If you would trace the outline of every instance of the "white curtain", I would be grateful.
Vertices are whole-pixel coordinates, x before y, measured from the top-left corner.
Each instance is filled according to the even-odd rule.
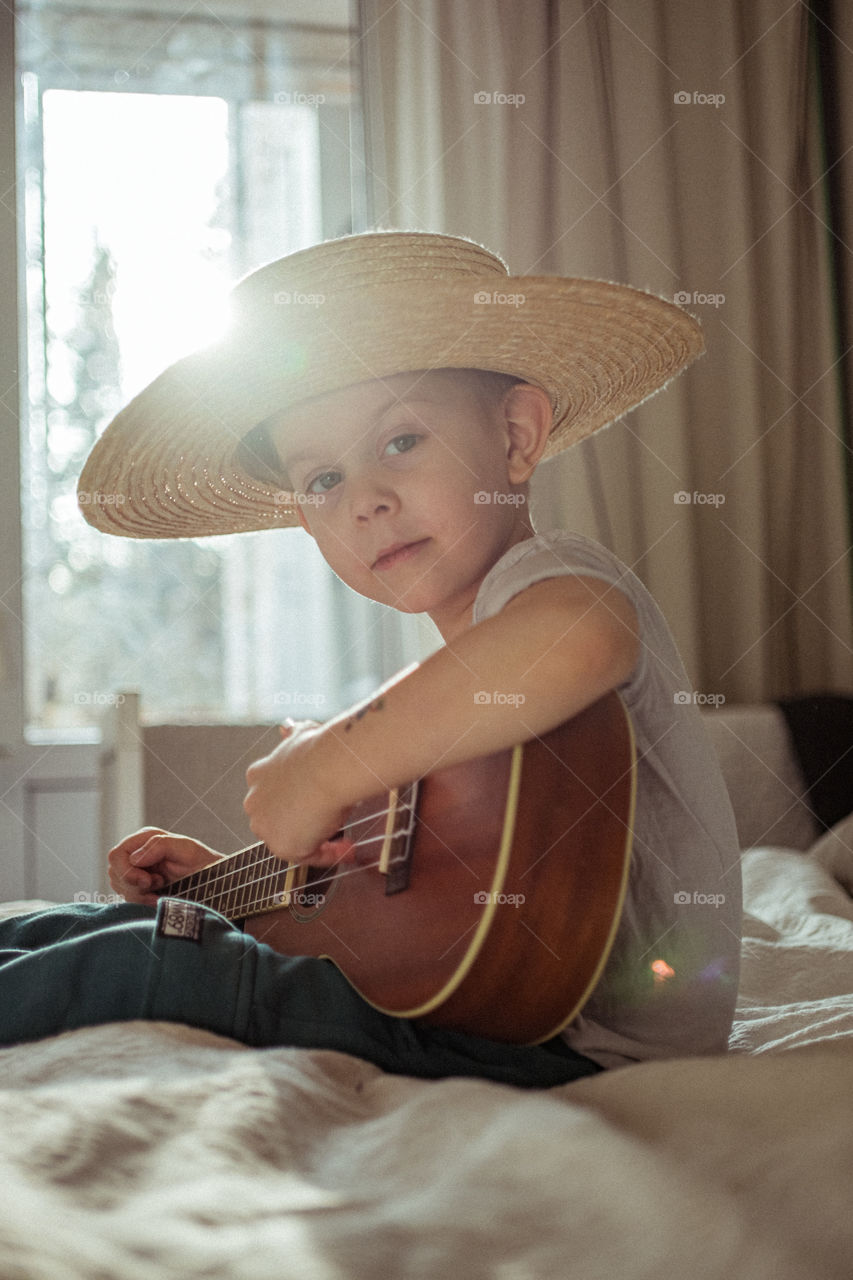
[[[586,2],[582,0],[360,0],[360,23],[371,225],[428,229],[469,236],[502,253],[514,274],[563,274],[609,278],[682,299],[703,324],[709,353],[668,390],[609,430],[543,467],[535,489],[537,527],[575,527],[608,544],[647,583],[668,617],[697,690],[739,702],[853,686],[849,545],[817,109],[805,7],[782,0],[718,0]]]

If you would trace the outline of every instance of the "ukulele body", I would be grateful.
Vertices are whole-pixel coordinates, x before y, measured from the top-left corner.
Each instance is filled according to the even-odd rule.
[[[245,930],[283,954],[330,958],[364,999],[387,1014],[419,1020],[510,1043],[535,1043],[553,1036],[577,1014],[599,979],[615,935],[627,884],[633,817],[635,774],[633,732],[621,699],[613,692],[550,732],[515,748],[439,770],[420,781],[415,825],[403,871],[394,860],[386,872],[376,866],[388,798],[356,806],[349,817],[380,809],[374,840],[356,851],[361,866],[318,871],[276,909],[246,919]]]

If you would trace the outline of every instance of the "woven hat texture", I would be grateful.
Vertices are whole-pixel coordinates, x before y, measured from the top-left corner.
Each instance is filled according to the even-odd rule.
[[[679,307],[652,294],[604,281],[553,277],[512,277],[500,257],[468,239],[422,232],[374,232],[328,241],[264,265],[240,281],[231,292],[231,324],[223,339],[177,361],[141,392],[114,418],[90,452],[77,488],[85,519],[102,531],[137,538],[183,538],[296,525],[296,497],[276,484],[256,480],[238,464],[239,443],[258,423],[300,402],[361,382],[405,372],[443,368],[477,368],[511,374],[545,389],[555,414],[545,456],[551,457],[619,418],[660,389],[704,349],[699,324]]]

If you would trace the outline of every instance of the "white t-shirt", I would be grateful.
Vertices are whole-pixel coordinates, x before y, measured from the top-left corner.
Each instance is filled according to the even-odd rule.
[[[614,944],[599,981],[584,1008],[562,1033],[570,1047],[608,1068],[641,1060],[726,1051],[738,986],[742,912],[740,855],[734,818],[718,760],[704,728],[682,662],[662,612],[640,580],[605,547],[580,534],[558,531],[526,540],[510,549],[484,578],[474,606],[474,623],[498,613],[512,597],[536,582],[561,575],[587,575],[615,585],[631,602],[639,619],[640,657],[629,679],[617,688],[631,719],[637,744],[637,796],[628,889]]]

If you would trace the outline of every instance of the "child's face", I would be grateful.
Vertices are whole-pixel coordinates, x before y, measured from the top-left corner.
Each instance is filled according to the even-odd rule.
[[[427,612],[446,637],[470,624],[470,609],[483,577],[509,547],[532,534],[527,511],[524,468],[518,462],[504,411],[485,400],[469,374],[439,371],[396,375],[385,380],[367,382],[317,398],[286,412],[269,431],[291,488],[297,493],[301,521],[339,577],[360,594],[406,612]]]

